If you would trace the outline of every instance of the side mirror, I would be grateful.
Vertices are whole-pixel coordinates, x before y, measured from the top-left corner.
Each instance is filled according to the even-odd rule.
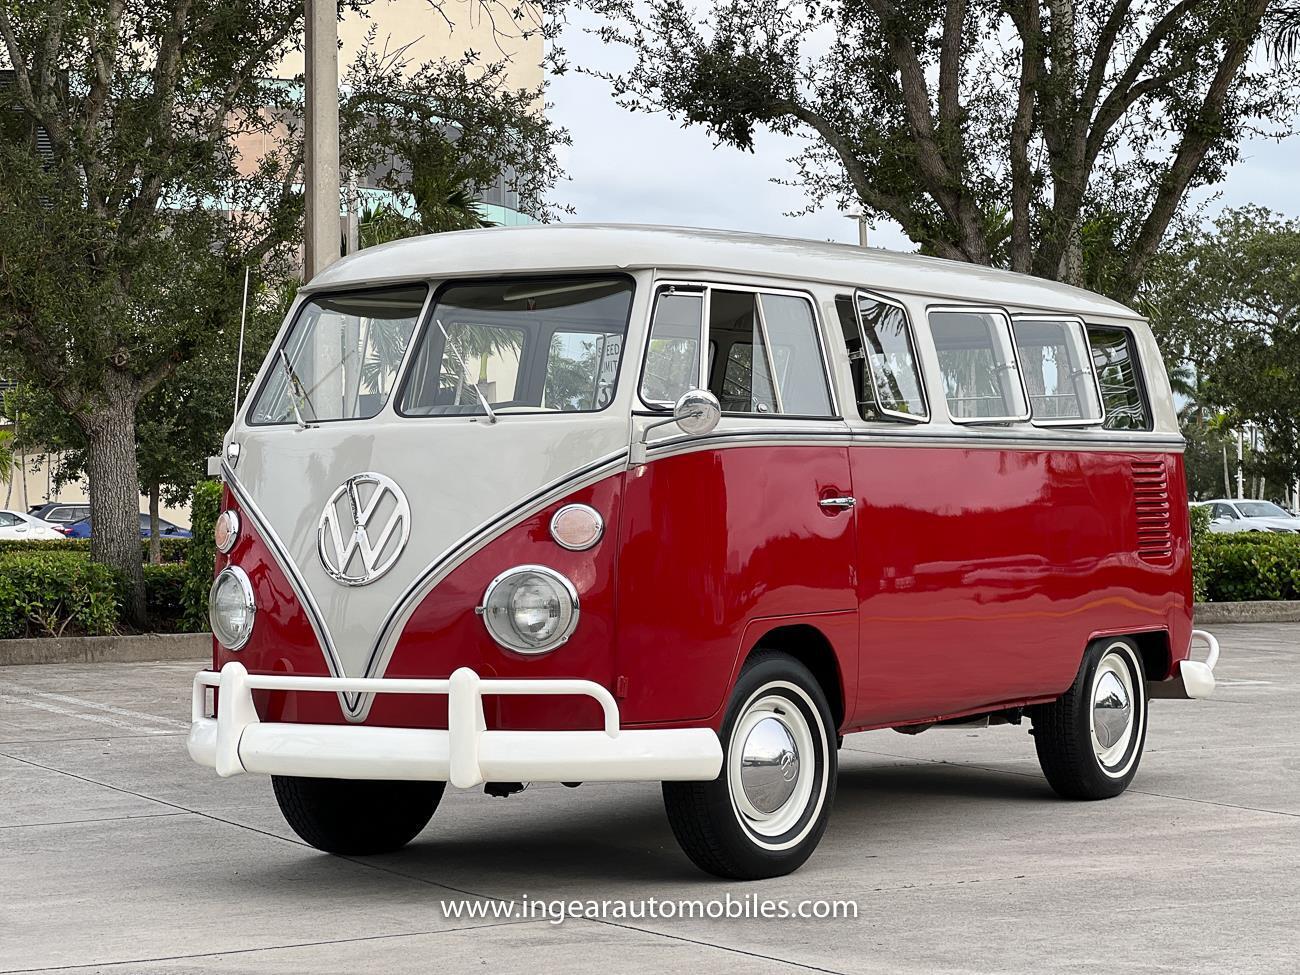
[[[721,419],[721,409],[718,399],[710,392],[703,389],[692,389],[683,394],[674,405],[672,416],[647,424],[639,438],[631,446],[629,457],[629,466],[640,466],[646,462],[648,435],[652,429],[675,423],[686,435],[699,436],[711,432]]]
[[[711,392],[701,389],[693,389],[683,394],[677,401],[673,410],[673,419],[681,430],[688,435],[697,436],[709,433],[716,427],[721,417],[721,408],[718,400]]]

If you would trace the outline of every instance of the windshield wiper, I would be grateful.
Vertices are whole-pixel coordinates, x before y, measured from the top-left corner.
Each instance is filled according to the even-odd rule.
[[[299,378],[293,368],[285,349],[281,348],[279,352],[281,364],[290,385],[290,403],[299,429],[307,429],[309,425],[304,419],[299,407],[299,399],[305,402],[315,418],[315,412],[309,397],[306,393]]]
[[[463,358],[450,337],[447,330],[443,325],[440,319],[435,319],[435,323],[443,335],[446,348],[450,350],[456,358],[460,366],[463,378],[468,379],[468,368]],[[486,413],[489,424],[494,424],[498,421],[496,414],[477,383],[470,383]]]

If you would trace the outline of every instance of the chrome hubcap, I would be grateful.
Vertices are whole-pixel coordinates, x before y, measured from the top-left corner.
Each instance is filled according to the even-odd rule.
[[[1111,772],[1124,764],[1135,730],[1135,690],[1133,673],[1118,654],[1112,653],[1103,658],[1094,677],[1091,716],[1091,733],[1094,752],[1102,767]]]
[[[797,695],[814,708],[806,693],[789,682],[773,681],[751,697],[732,729],[727,745],[725,775],[734,812],[755,843],[769,849],[784,849],[797,843],[814,824],[814,813],[824,797],[827,779],[824,762],[819,766],[817,755],[827,749],[827,735],[820,725],[809,722],[808,713],[786,694]]]
[[[778,717],[764,717],[752,726],[742,746],[741,769],[740,778],[747,800],[761,813],[770,815],[779,809],[791,798],[799,777],[800,763],[798,748],[793,735]]]

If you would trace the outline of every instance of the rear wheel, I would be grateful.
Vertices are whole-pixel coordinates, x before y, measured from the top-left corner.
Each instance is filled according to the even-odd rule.
[[[681,847],[697,866],[709,873],[726,878],[749,880],[780,876],[796,870],[812,853],[826,828],[838,773],[833,719],[822,688],[804,664],[782,653],[762,652],[749,660],[735,687],[722,730],[724,760],[721,774],[712,782],[664,782],[662,788],[670,824]]]
[[[394,851],[404,846],[420,833],[430,820],[443,794],[445,784],[440,782],[352,780],[301,777],[272,776],[273,789],[283,815],[296,834],[313,847],[329,853],[343,855],[370,855]]]
[[[1146,736],[1148,703],[1144,673],[1136,646],[1128,638],[1109,638],[1093,643],[1086,652],[1074,684],[1058,701],[1032,709],[1033,733],[1041,767],[1052,789],[1065,798],[1093,800],[1113,797],[1123,792],[1137,772]]]

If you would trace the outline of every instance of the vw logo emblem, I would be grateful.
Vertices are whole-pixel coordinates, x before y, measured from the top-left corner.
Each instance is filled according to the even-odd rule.
[[[793,781],[798,773],[798,765],[793,752],[787,749],[782,751],[779,760],[779,770],[783,780],[787,782]]]
[[[398,560],[409,538],[411,518],[409,504],[401,489],[391,478],[379,473],[365,472],[350,477],[332,493],[322,512],[318,526],[318,555],[327,574],[344,585],[361,586],[375,581],[386,573]]]

